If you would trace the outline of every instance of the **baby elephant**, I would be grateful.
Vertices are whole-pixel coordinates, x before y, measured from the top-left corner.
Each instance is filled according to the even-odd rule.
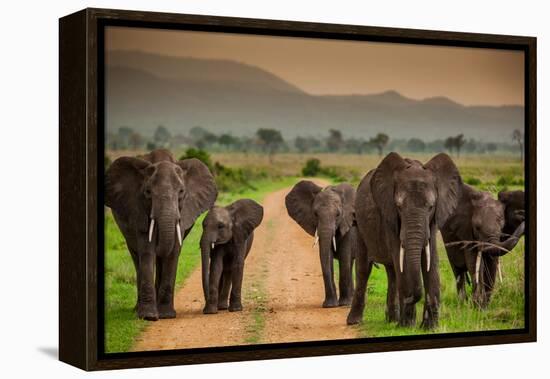
[[[243,275],[244,261],[252,246],[254,229],[260,225],[263,217],[263,207],[254,201],[247,199],[241,199],[225,207],[214,206],[209,212],[203,222],[203,233],[200,241],[202,265],[202,283],[206,305],[202,312],[206,314],[216,313],[220,310],[242,311],[241,290]]]

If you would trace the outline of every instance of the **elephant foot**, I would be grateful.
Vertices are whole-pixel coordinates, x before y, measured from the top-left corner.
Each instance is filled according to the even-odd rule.
[[[390,323],[391,323],[399,321],[399,312],[396,310],[390,311],[392,310],[386,310],[386,321]]]
[[[426,330],[431,330],[435,329],[438,325],[438,319],[437,315],[432,312],[428,311],[428,309],[425,309],[423,319],[420,327]]]
[[[222,302],[224,303],[218,303],[218,310],[227,310],[228,308],[228,303],[226,302]]]
[[[228,309],[230,313],[231,312],[242,311],[243,308],[241,303],[237,303],[233,304],[230,304]]]
[[[347,322],[347,325],[354,325],[359,324],[362,320],[362,314],[359,312],[355,312],[352,310],[348,315],[346,322]]]
[[[203,313],[206,314],[214,314],[218,313],[218,309],[215,305],[207,304],[203,309]]]
[[[352,302],[352,297],[346,297],[344,298],[340,298],[338,302],[338,305],[341,306],[350,306]]]
[[[157,310],[156,304],[138,304],[138,308],[137,312],[138,318],[143,319],[150,321],[157,321],[159,318],[159,314]]]
[[[324,301],[322,305],[323,308],[331,308],[336,307],[338,306],[338,302],[334,299],[328,299]]]
[[[158,307],[159,318],[161,319],[165,319],[176,318],[176,312],[172,305],[165,304],[167,305],[160,304]]]

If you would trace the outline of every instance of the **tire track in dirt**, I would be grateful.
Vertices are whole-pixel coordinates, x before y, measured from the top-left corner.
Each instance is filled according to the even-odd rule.
[[[318,251],[312,247],[312,239],[287,215],[284,199],[290,188],[269,194],[263,201],[264,217],[262,224],[256,229],[253,247],[246,261],[243,283],[243,312],[222,311],[214,315],[202,315],[203,301],[200,267],[194,271],[175,296],[176,318],[151,322],[137,339],[131,351],[158,350],[265,343],[308,341],[353,338],[357,337],[357,328],[347,327],[345,321],[349,308],[344,307],[325,309],[321,308],[324,295],[324,289]],[[325,181],[316,181],[320,185],[327,185]]]

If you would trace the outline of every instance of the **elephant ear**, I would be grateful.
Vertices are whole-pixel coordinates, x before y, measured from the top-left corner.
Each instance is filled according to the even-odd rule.
[[[212,207],[217,197],[217,190],[214,178],[205,164],[196,158],[192,158],[179,161],[177,163],[183,171],[183,180],[185,187],[185,194],[180,204],[181,226],[184,231],[191,228],[198,216],[205,211]]]
[[[249,199],[241,199],[228,206],[228,210],[233,220],[233,237],[235,241],[241,243],[246,241],[255,228],[259,226],[263,218],[263,207],[254,201]]]
[[[341,222],[339,226],[340,233],[342,236],[348,233],[348,232],[352,226],[355,219],[354,209],[355,199],[356,192],[352,185],[347,183],[343,183],[333,187],[333,190],[339,194],[342,201],[342,218]]]
[[[313,204],[315,197],[322,189],[314,183],[306,180],[302,180],[294,186],[285,199],[285,203],[289,216],[296,222],[309,234],[314,236],[317,225],[317,220],[313,211]]]
[[[460,198],[463,184],[458,170],[451,158],[446,153],[440,153],[431,159],[424,167],[435,173],[438,196],[436,207],[436,221],[439,228],[442,228],[450,216],[454,214]]]
[[[394,194],[395,192],[395,181],[394,174],[398,171],[403,170],[407,164],[403,158],[398,154],[394,152],[390,152],[381,162],[375,170],[370,183],[371,191],[375,202],[380,210],[381,215],[388,225],[397,230],[398,218],[397,208],[395,204]]]
[[[109,207],[124,219],[128,219],[133,215],[137,215],[143,212],[143,216],[147,218],[144,202],[140,200],[142,196],[141,187],[146,176],[146,169],[153,168],[150,162],[139,158],[129,157],[122,157],[117,159],[110,165],[105,174],[105,204]]]

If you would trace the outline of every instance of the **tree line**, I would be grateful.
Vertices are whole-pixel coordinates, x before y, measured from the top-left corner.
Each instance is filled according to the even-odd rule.
[[[293,139],[285,140],[281,132],[276,129],[260,128],[252,136],[235,136],[229,133],[216,134],[200,126],[192,127],[186,135],[180,133],[173,135],[165,126],[159,125],[152,136],[146,137],[129,127],[120,127],[116,133],[107,133],[106,148],[113,150],[151,150],[158,148],[182,149],[191,147],[216,152],[230,151],[246,152],[265,152],[271,157],[279,152],[320,153],[328,152],[332,153],[377,154],[381,156],[388,151],[394,151],[420,153],[428,153],[447,152],[458,157],[461,153],[476,154],[494,153],[498,151],[506,153],[517,153],[518,146],[523,160],[523,133],[516,129],[511,137],[511,143],[503,143],[485,142],[466,137],[462,134],[445,138],[428,141],[418,138],[405,139],[401,138],[392,139],[386,133],[379,133],[367,138],[347,137],[339,130],[332,128],[326,136],[298,136]]]

